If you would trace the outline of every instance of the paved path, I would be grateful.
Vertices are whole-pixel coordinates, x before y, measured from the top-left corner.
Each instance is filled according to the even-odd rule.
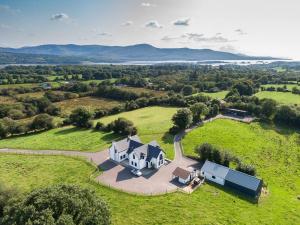
[[[108,150],[93,153],[91,152],[70,151],[52,150],[31,150],[9,149],[0,149],[0,153],[34,154],[39,155],[61,155],[78,157],[82,157],[98,166],[103,172],[95,179],[101,184],[121,190],[126,192],[149,195],[154,195],[163,194],[167,192],[172,192],[177,190],[182,187],[178,183],[173,181],[172,174],[176,167],[181,167],[190,170],[201,167],[198,161],[188,158],[183,155],[183,151],[181,141],[184,135],[204,124],[220,118],[224,118],[238,120],[244,122],[246,122],[242,119],[229,117],[221,115],[219,115],[214,118],[206,120],[199,124],[180,133],[174,137],[174,147],[175,155],[174,160],[167,165],[162,166],[159,170],[145,172],[143,176],[139,177],[136,177],[130,173],[130,168],[115,163],[109,160]]]

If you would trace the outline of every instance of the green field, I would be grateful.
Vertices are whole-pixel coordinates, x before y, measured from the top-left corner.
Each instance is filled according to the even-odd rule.
[[[112,224],[117,225],[121,225],[126,224],[130,225],[159,224],[187,225],[208,224],[249,224],[254,225],[259,224],[286,224],[291,225],[300,223],[299,213],[299,200],[284,199],[285,196],[273,196],[273,192],[258,205],[242,200],[232,194],[223,191],[218,188],[211,185],[204,185],[190,195],[181,193],[176,193],[159,196],[150,196],[146,197],[127,194],[107,188],[89,181],[88,177],[95,171],[94,167],[89,165],[81,160],[77,159],[60,156],[40,156],[8,155],[0,154],[0,180],[19,189],[22,192],[27,192],[33,189],[59,183],[68,183],[77,184],[92,189],[109,204],[112,214]],[[274,199],[282,199],[281,204],[274,204]]]
[[[289,92],[283,93],[285,92],[275,92],[263,91],[255,94],[255,96],[256,96],[261,99],[266,98],[268,98],[273,99],[279,103],[284,104],[288,104],[292,105],[295,104],[299,105],[300,103],[300,95],[293,94]]]
[[[261,86],[266,88],[269,87],[276,87],[274,88],[282,87],[285,85],[283,84],[269,84],[265,85],[261,85]],[[300,85],[294,84],[286,84],[287,89],[291,91],[293,88],[294,87],[296,87],[300,88]]]
[[[194,150],[195,146],[205,143],[209,143],[220,147],[241,158],[244,162],[253,164],[256,168],[259,176],[267,183],[270,194],[262,202],[261,207],[265,207],[266,213],[271,213],[274,217],[282,215],[293,218],[294,213],[300,210],[300,205],[297,197],[300,193],[300,147],[299,143],[300,139],[300,132],[295,130],[282,128],[275,128],[270,125],[256,123],[246,124],[229,120],[219,120],[206,124],[202,127],[197,129],[186,135],[183,141],[184,152],[188,155],[195,155]],[[300,218],[298,215],[298,222],[290,220],[290,222],[287,221],[277,222],[277,224],[299,224]]]
[[[120,114],[107,117],[99,120],[106,124],[120,117],[126,118],[134,122],[134,124],[138,129],[138,133],[140,137],[143,142],[149,142],[153,140],[157,140],[158,142],[167,154],[167,158],[168,157],[172,159],[174,157],[173,140],[173,136],[167,133],[169,129],[172,125],[171,118],[177,112],[177,108],[157,107],[149,107],[128,112],[125,112]]]
[[[195,94],[193,95],[197,95],[201,94],[203,95],[210,96],[212,98],[220,99],[224,99],[228,93],[230,91],[221,91],[219,92],[212,93],[204,92],[203,92]]]
[[[45,150],[49,149],[58,150],[98,151],[102,150],[109,146],[113,140],[119,138],[119,136],[109,133],[100,132],[89,129],[80,129],[70,126],[68,127],[58,128],[36,134],[27,135],[0,140],[0,148],[13,148],[22,149]],[[158,141],[166,152],[169,158],[173,158],[174,154],[173,147],[173,137],[166,133],[171,126],[171,118],[176,111],[176,108],[159,107],[148,107],[145,108],[119,114],[101,119],[102,122],[107,123],[119,117],[124,117],[133,121],[137,128],[142,141],[147,142],[154,140]]]

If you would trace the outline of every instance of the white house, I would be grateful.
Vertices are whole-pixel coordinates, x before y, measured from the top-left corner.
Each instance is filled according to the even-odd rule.
[[[129,165],[137,169],[142,169],[146,167],[149,168],[153,168],[157,169],[161,167],[165,162],[165,154],[156,141],[153,141],[147,144],[143,144],[137,135],[129,137],[117,142],[113,142],[109,150],[110,159],[111,159],[117,162],[120,162],[124,160],[129,160]]]
[[[173,173],[173,179],[178,178],[178,182],[183,183],[181,184],[186,184],[190,182],[194,177],[196,175],[194,175],[195,173],[189,171],[181,168],[179,167],[178,167],[173,171],[172,175]]]

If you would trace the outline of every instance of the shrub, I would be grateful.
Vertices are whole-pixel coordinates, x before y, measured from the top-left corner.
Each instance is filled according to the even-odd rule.
[[[244,173],[254,176],[256,175],[256,170],[254,166],[252,165],[248,165],[241,163],[239,163],[236,169],[237,170]]]
[[[92,114],[86,109],[82,107],[80,107],[72,111],[71,115],[69,117],[71,124],[72,124],[78,127],[90,128],[90,122],[89,124],[91,117],[92,119]]]
[[[37,116],[36,116],[32,122],[30,127],[34,130],[46,130],[54,128],[53,118],[50,115],[46,114],[41,114]]]
[[[97,122],[95,128],[97,130],[103,130],[105,126],[102,122]]]
[[[124,118],[118,118],[118,119],[114,121],[109,124],[108,123],[107,129],[113,131],[115,133],[123,135],[133,135],[137,134],[137,129],[138,128],[134,127],[133,122],[130,121]]]
[[[185,129],[189,127],[192,123],[192,113],[190,109],[185,108],[183,109],[179,109],[176,113],[172,118],[174,125],[181,129]]]
[[[15,120],[17,120],[21,119],[25,117],[24,113],[20,110],[16,109],[12,109],[8,111],[8,115],[7,116]]]

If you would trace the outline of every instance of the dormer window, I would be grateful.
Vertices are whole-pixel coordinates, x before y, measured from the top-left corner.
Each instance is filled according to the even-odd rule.
[[[133,159],[135,159],[135,155],[133,153]]]

